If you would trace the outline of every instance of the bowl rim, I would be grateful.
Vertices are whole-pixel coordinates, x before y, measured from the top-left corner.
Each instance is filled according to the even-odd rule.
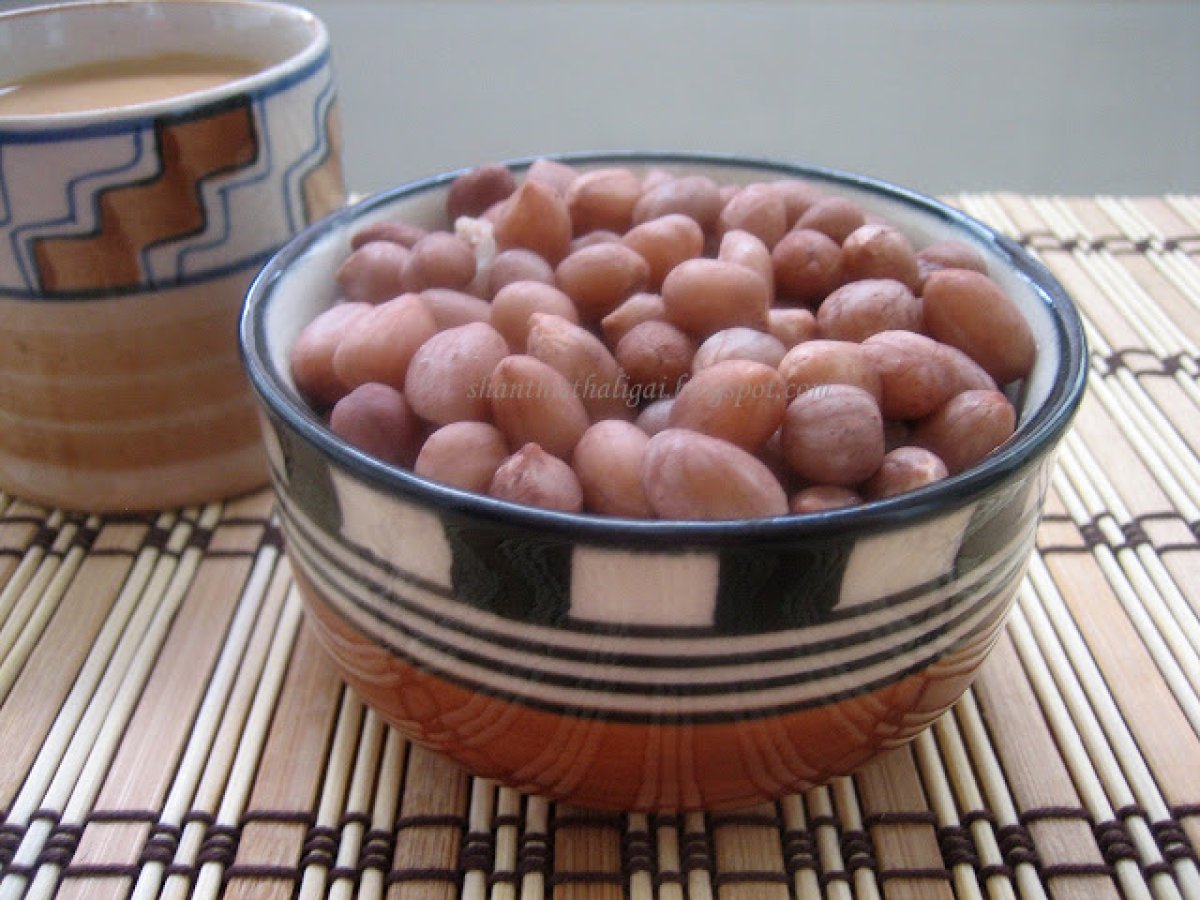
[[[542,157],[575,165],[699,165],[761,171],[765,176],[794,177],[835,187],[841,185],[896,201],[951,225],[984,244],[1015,271],[1049,310],[1058,338],[1057,376],[1041,408],[1017,430],[1016,437],[973,468],[913,491],[858,506],[810,513],[732,520],[675,520],[641,519],[554,511],[492,498],[418,476],[410,470],[380,461],[337,438],[269,363],[265,313],[287,268],[316,244],[367,214],[400,200],[446,186],[470,167],[414,180],[368,196],[316,222],[297,234],[268,261],[249,287],[239,322],[239,348],[250,383],[270,416],[280,420],[329,460],[379,488],[442,511],[509,527],[604,543],[635,543],[649,547],[717,545],[748,542],[809,540],[885,530],[957,509],[997,487],[1053,449],[1076,413],[1086,386],[1088,352],[1082,319],[1072,299],[1052,273],[1020,244],[964,212],[926,194],[873,177],[827,167],[740,154],[666,150],[612,150],[541,154],[500,161],[517,174]]]

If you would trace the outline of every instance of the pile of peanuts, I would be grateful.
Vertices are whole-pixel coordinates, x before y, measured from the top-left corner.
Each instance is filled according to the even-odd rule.
[[[563,511],[682,520],[779,516],[850,506],[912,490],[973,466],[1011,437],[1017,414],[1002,389],[1029,374],[1037,351],[1030,327],[972,246],[948,240],[916,249],[901,231],[851,202],[796,178],[726,186],[705,175],[611,167],[584,171],[542,158],[519,181],[504,165],[483,165],[456,178],[446,195],[447,231],[392,220],[362,227],[336,277],[340,301],[308,324],[295,342],[290,362],[297,387],[339,437],[377,458],[441,482],[506,500]]]

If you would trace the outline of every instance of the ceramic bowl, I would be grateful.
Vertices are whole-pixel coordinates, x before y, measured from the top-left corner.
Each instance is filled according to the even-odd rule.
[[[1084,392],[1085,344],[1077,312],[1060,285],[1022,249],[978,222],[927,197],[865,177],[762,160],[691,154],[628,153],[566,157],[577,166],[623,165],[705,173],[724,183],[793,177],[809,180],[899,224],[917,245],[952,237],[974,245],[1031,324],[1038,343],[1037,365],[1020,388],[1018,433],[976,468],[909,494],[855,508],[801,516],[725,522],[638,521],[527,508],[450,488],[372,459],[335,437],[299,396],[289,375],[289,349],[302,326],[335,300],[333,274],[355,231],[373,221],[397,218],[439,227],[450,173],[371,197],[303,233],[268,264],[250,291],[241,326],[244,360],[263,412],[264,433],[286,546],[313,628],[342,674],[370,705],[409,737],[456,760],[471,773],[585,806],[638,810],[713,809],[770,799],[826,781],[913,737],[962,695],[998,636],[1031,551],[1055,448]]]

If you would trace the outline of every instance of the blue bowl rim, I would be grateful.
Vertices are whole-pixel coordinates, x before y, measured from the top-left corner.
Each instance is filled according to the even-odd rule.
[[[249,288],[239,321],[239,347],[244,368],[264,408],[331,461],[381,489],[442,512],[567,539],[661,547],[704,546],[833,538],[850,533],[874,533],[925,519],[965,505],[1001,485],[1054,448],[1072,420],[1085,392],[1087,369],[1087,347],[1082,321],[1073,300],[1051,272],[1019,244],[969,215],[927,195],[872,177],[821,166],[736,154],[664,150],[550,153],[501,161],[517,173],[542,157],[579,165],[702,165],[744,170],[850,187],[906,204],[956,227],[988,246],[1023,278],[1049,308],[1058,334],[1058,376],[1040,410],[1019,428],[1015,438],[972,469],[912,492],[854,507],[797,515],[731,520],[656,520],[561,512],[512,503],[425,479],[404,468],[382,462],[337,438],[274,369],[266,357],[265,311],[286,269],[330,232],[349,225],[360,216],[410,196],[445,187],[469,167],[411,181],[371,195],[316,222],[297,234],[268,261]]]

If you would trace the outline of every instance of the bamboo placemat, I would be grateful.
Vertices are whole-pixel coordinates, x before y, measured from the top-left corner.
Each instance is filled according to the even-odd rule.
[[[1062,450],[1035,553],[1005,634],[971,692],[917,741],[826,787],[738,813],[669,816],[599,814],[550,803],[468,777],[385,727],[338,681],[307,633],[266,493],[220,505],[150,516],[78,517],[0,496],[0,897],[457,898],[587,900],[785,900],[789,898],[1200,898],[1200,383],[1200,197],[1071,199],[990,194],[950,199],[1038,252],[1086,311],[1092,354],[1089,396]]]

